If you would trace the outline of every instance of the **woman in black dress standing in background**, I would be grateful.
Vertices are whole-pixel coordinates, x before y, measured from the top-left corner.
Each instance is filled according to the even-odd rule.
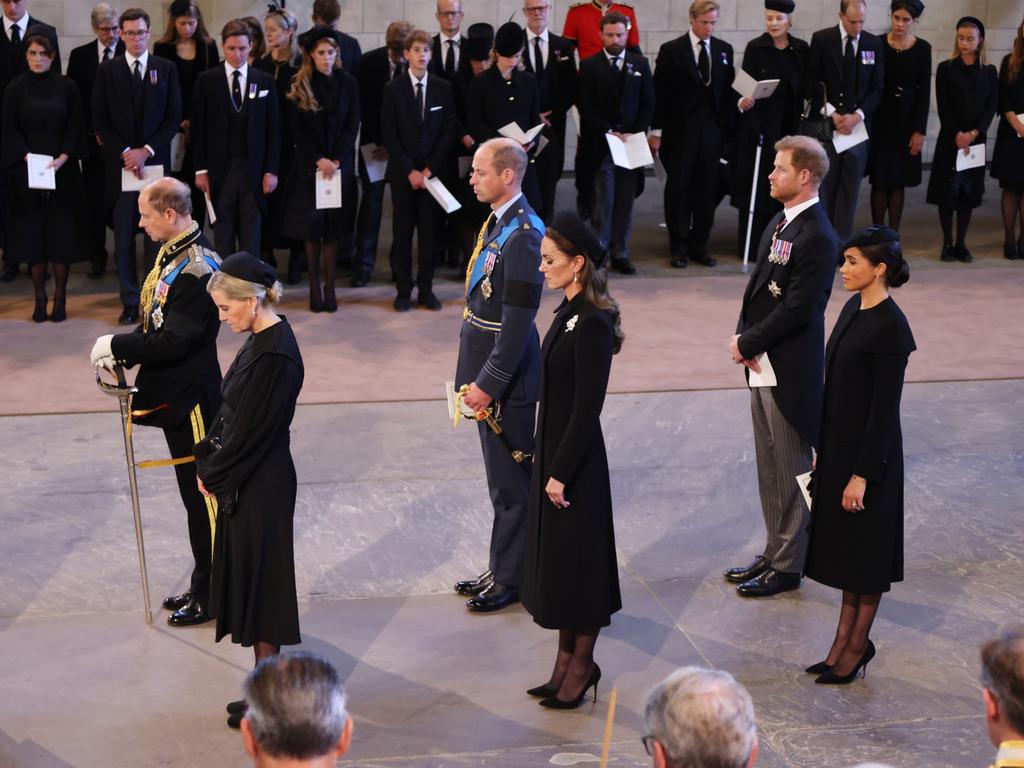
[[[520,591],[523,604],[540,626],[559,631],[558,650],[550,681],[526,692],[542,698],[541,705],[562,710],[577,707],[591,686],[596,700],[600,669],[592,657],[599,631],[621,607],[614,538],[609,471],[600,420],[613,355],[619,351],[623,341],[618,304],[608,295],[603,249],[592,231],[573,211],[557,212],[541,244],[541,268],[548,288],[564,291],[565,295],[542,345],[542,384],[529,509],[526,523],[524,569]]]
[[[921,182],[922,153],[930,105],[930,85],[932,66],[932,53],[930,43],[913,35],[913,30],[925,7],[921,0],[894,0],[891,5],[891,29],[883,39],[885,83],[883,99],[874,117],[870,147],[871,210],[873,224],[884,225],[887,212],[890,227],[899,231],[904,205],[905,188],[919,186]]]
[[[329,27],[316,27],[303,35],[303,62],[288,94],[288,117],[296,151],[286,185],[288,206],[281,229],[286,236],[304,241],[309,280],[309,306],[312,311],[336,312],[335,274],[339,241],[353,232],[357,205],[354,145],[360,122],[360,105],[357,80],[341,69],[339,45]],[[318,210],[315,206],[315,176],[318,171],[328,178],[341,172],[342,208]],[[324,270],[322,293],[319,280],[321,256]]]
[[[4,93],[1,146],[7,206],[4,212],[7,233],[6,246],[13,263],[28,262],[34,288],[35,304],[32,319],[38,323],[50,319],[57,323],[66,319],[66,288],[70,262],[88,257],[78,246],[84,241],[86,199],[78,161],[86,152],[83,108],[78,88],[73,81],[52,69],[57,43],[44,28],[36,26],[27,29],[24,41],[28,70],[14,79]],[[53,156],[51,167],[56,169],[56,190],[29,189],[26,157],[29,153]],[[46,274],[48,265],[52,266],[55,286],[52,314],[47,314]]]
[[[300,643],[293,546],[293,522],[297,483],[291,452],[289,429],[305,373],[297,342],[287,321],[273,310],[283,293],[274,268],[244,251],[227,257],[206,287],[221,316],[234,333],[249,333],[222,382],[223,402],[208,434],[195,448],[199,491],[219,499],[211,587],[211,612],[216,618],[216,641],[230,634],[232,642],[254,649],[255,663],[280,651],[280,646]],[[238,728],[245,709],[245,701],[228,704],[229,726]]]
[[[163,36],[154,45],[153,54],[175,63],[181,91],[182,114],[188,116],[196,80],[200,73],[219,65],[219,55],[216,43],[209,35],[197,3],[192,0],[174,0],[170,6],[168,23]],[[181,129],[185,136],[186,149],[181,170],[169,174],[189,185],[193,201],[202,201],[202,194],[195,186],[195,169],[192,162],[191,152],[187,147],[189,132],[189,122],[187,118],[181,121]],[[196,204],[193,208],[193,217],[202,230],[207,212],[204,205]]]
[[[910,353],[916,348],[908,322],[888,292],[909,280],[909,269],[902,255],[898,232],[883,226],[874,226],[855,235],[845,246],[841,272],[844,290],[858,292],[845,305],[827,342],[823,415],[816,461],[810,537],[805,573],[811,579],[843,591],[841,610],[835,639],[825,660],[807,668],[819,684],[848,684],[876,653],[869,634],[882,594],[903,577],[903,498],[904,478],[900,404],[905,370]]]
[[[995,68],[985,63],[984,45],[985,29],[981,21],[974,17],[963,17],[957,22],[955,48],[951,59],[940,63],[936,72],[936,95],[940,127],[936,143],[927,193],[927,202],[938,206],[943,238],[941,260],[969,262],[974,260],[966,245],[966,237],[973,209],[981,205],[984,193],[985,177],[984,166],[961,171],[956,170],[957,153],[966,152],[971,145],[984,144],[988,128],[996,112],[998,82]],[[956,239],[953,239],[953,213],[957,216]]]
[[[1011,53],[1004,57],[999,72],[999,100],[998,109],[1001,116],[998,129],[991,169],[992,177],[998,179],[1002,190],[1001,205],[1005,231],[1004,246],[1004,256],[1008,259],[1024,259],[1024,123],[1018,115],[1024,114],[1024,18],[1018,28]],[[1021,233],[1019,238],[1016,233],[1016,224],[1019,219]]]
[[[779,79],[780,83],[771,96],[755,101],[743,99],[740,104],[743,113],[738,122],[734,163],[735,177],[731,202],[738,210],[739,233],[738,238],[740,259],[746,241],[752,186],[754,190],[754,213],[750,244],[750,262],[756,262],[756,250],[762,233],[770,220],[782,207],[770,194],[769,175],[773,169],[775,153],[773,144],[784,136],[796,134],[802,109],[802,76],[808,45],[805,41],[790,34],[795,3],[791,0],[765,0],[765,33],[747,43],[743,58],[743,70],[756,80]],[[759,137],[763,137],[760,163],[756,183],[753,179],[753,169]]]

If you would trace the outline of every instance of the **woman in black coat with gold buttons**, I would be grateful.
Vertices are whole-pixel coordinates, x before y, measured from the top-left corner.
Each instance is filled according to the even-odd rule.
[[[908,322],[888,292],[907,281],[910,271],[903,257],[897,232],[885,226],[874,226],[857,234],[845,246],[841,272],[844,289],[858,292],[845,305],[827,343],[823,413],[815,467],[810,537],[804,575],[818,582],[842,590],[842,605],[834,642],[825,660],[809,667],[806,672],[819,674],[817,684],[847,684],[876,654],[869,634],[882,594],[903,577],[903,495],[904,477],[900,406],[906,364],[915,344]]]
[[[524,606],[540,626],[559,631],[558,650],[550,681],[527,692],[542,698],[541,705],[558,709],[576,708],[591,686],[595,691],[602,672],[592,658],[598,633],[621,607],[613,526],[609,471],[600,420],[613,355],[620,349],[623,340],[617,304],[608,294],[603,250],[591,229],[572,211],[557,213],[541,244],[541,268],[549,288],[563,290],[565,295],[542,345],[542,385],[520,594]]]

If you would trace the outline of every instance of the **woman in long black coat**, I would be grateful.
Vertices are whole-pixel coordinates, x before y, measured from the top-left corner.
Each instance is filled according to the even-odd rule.
[[[1017,31],[1011,54],[1004,56],[999,73],[999,97],[998,110],[1001,116],[996,139],[991,168],[992,177],[998,179],[1002,190],[1001,205],[1005,232],[1004,243],[1004,256],[1009,259],[1024,259],[1024,122],[1019,115],[1024,115],[1024,19]],[[1020,221],[1020,235],[1018,238],[1016,223]]]
[[[932,54],[930,43],[913,35],[913,29],[924,8],[920,0],[894,0],[891,4],[891,29],[883,39],[884,67],[885,78],[883,99],[873,118],[870,148],[871,207],[873,224],[885,224],[886,213],[893,229],[900,230],[906,188],[920,186],[922,161],[921,154],[926,132],[930,101]]]
[[[222,382],[223,402],[206,438],[195,447],[200,492],[217,497],[218,504],[211,588],[211,612],[216,618],[216,641],[230,634],[231,641],[254,649],[255,663],[280,651],[280,646],[300,643],[293,549],[293,522],[297,482],[289,444],[289,429],[303,380],[303,363],[295,337],[287,321],[273,310],[282,295],[275,269],[243,251],[227,257],[206,287],[221,316],[234,333],[249,333]],[[229,703],[229,725],[237,727],[245,708],[244,701]]]
[[[88,257],[79,246],[85,239],[86,196],[78,162],[86,153],[84,118],[80,94],[75,82],[51,69],[56,52],[56,42],[43,27],[28,28],[24,41],[29,70],[13,80],[4,92],[1,146],[7,206],[4,212],[7,232],[6,247],[9,260],[29,263],[35,295],[34,322],[42,322],[49,318],[56,322],[66,320],[66,288],[70,262]],[[55,172],[56,190],[29,189],[27,157],[31,153],[51,156]],[[46,272],[48,265],[52,268],[55,286],[52,314],[47,314]]]
[[[984,193],[985,168],[977,167],[962,171],[956,171],[956,157],[971,146],[984,143],[997,106],[998,84],[996,69],[984,62],[984,27],[981,21],[971,16],[958,20],[956,35],[956,49],[953,58],[940,63],[936,72],[936,96],[940,127],[936,142],[927,194],[927,202],[938,206],[943,237],[942,260],[969,262],[974,260],[966,245],[966,237],[973,209],[981,205]],[[953,214],[957,216],[956,240],[953,237]]]
[[[592,231],[573,211],[557,213],[541,244],[541,268],[549,288],[564,290],[565,295],[542,345],[542,386],[520,595],[524,606],[541,627],[559,630],[558,652],[550,681],[527,692],[542,698],[541,705],[561,709],[577,707],[591,685],[595,689],[602,673],[592,657],[598,633],[621,607],[614,539],[609,471],[600,420],[613,355],[620,349],[623,340],[617,303],[607,294],[607,276],[602,267],[604,253]]]
[[[904,477],[900,406],[906,364],[916,345],[904,314],[889,295],[889,289],[904,284],[910,275],[901,250],[897,231],[877,225],[857,234],[844,247],[844,261],[841,270],[844,289],[858,292],[845,305],[827,343],[823,413],[815,467],[810,537],[804,575],[818,582],[842,590],[842,605],[834,642],[825,660],[809,667],[806,672],[819,674],[817,684],[848,684],[876,653],[869,634],[882,594],[903,577],[903,497]]]
[[[360,122],[360,106],[358,84],[354,77],[341,70],[339,46],[330,28],[318,27],[302,36],[303,62],[288,94],[288,117],[291,134],[295,142],[295,154],[286,184],[288,206],[280,229],[284,235],[304,242],[310,286],[309,303],[311,311],[336,312],[335,277],[338,243],[354,231],[357,203],[354,145]],[[341,208],[316,209],[315,181],[318,171],[328,177],[341,173]],[[323,260],[323,291],[319,283],[321,256]]]
[[[775,155],[774,144],[784,136],[797,134],[802,105],[802,78],[808,43],[790,34],[792,10],[779,10],[792,7],[792,0],[766,0],[765,33],[748,42],[743,57],[743,70],[757,80],[779,79],[780,83],[771,96],[752,102],[744,100],[741,106],[744,110],[738,121],[733,164],[734,174],[731,202],[738,210],[738,244],[740,259],[746,242],[752,187],[754,191],[754,213],[749,250],[751,263],[756,262],[756,252],[761,235],[770,220],[783,206],[770,195],[769,175],[773,169]],[[753,176],[759,136],[763,144],[756,185]]]

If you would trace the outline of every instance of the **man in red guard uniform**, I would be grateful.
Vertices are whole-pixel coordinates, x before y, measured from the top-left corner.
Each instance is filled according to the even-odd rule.
[[[611,12],[617,12],[628,18],[626,49],[636,53],[641,53],[639,42],[639,33],[635,9],[631,4],[622,2],[601,3],[597,0],[572,4],[566,16],[562,35],[576,46],[580,61],[605,49],[601,38],[600,23],[603,16]]]

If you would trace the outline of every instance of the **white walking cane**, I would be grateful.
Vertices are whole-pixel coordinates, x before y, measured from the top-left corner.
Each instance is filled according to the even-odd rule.
[[[750,197],[748,208],[748,218],[746,235],[743,256],[743,272],[746,274],[749,270],[749,248],[752,236],[752,228],[755,210],[758,179],[764,136],[761,132],[758,137],[758,142],[755,157]]]

